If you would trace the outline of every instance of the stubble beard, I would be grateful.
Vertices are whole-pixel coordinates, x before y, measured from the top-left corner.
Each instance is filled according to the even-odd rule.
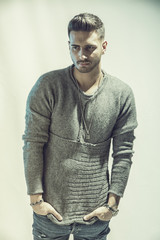
[[[90,63],[89,64],[89,65],[85,67],[84,65],[84,67],[80,67],[79,69],[78,65],[79,65],[77,61],[76,64],[74,63],[76,69],[81,73],[88,73],[95,69],[99,64],[100,63],[100,59],[92,65],[92,62],[90,61],[85,61]]]

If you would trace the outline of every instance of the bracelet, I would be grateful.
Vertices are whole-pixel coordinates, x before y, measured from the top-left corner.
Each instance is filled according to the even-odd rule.
[[[104,206],[110,211],[112,212],[112,216],[116,216],[118,214],[119,210],[117,209],[113,209],[113,208],[108,205],[110,204],[105,204]],[[115,205],[114,204],[114,206],[115,206]]]
[[[31,206],[39,205],[43,202],[45,201],[42,199],[39,201],[34,203],[30,203],[30,207]]]

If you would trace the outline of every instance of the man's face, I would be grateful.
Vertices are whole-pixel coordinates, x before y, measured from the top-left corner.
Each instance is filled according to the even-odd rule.
[[[70,37],[69,46],[71,58],[77,70],[82,73],[86,73],[90,72],[97,67],[99,67],[101,59],[102,54],[104,54],[107,45],[107,41],[103,42],[99,37],[96,31],[89,32],[83,31],[71,31],[70,33]]]

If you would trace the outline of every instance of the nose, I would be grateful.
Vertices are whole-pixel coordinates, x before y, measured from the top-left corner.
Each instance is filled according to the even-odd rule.
[[[83,60],[87,59],[87,57],[84,50],[82,49],[84,48],[80,48],[78,55],[81,60]]]

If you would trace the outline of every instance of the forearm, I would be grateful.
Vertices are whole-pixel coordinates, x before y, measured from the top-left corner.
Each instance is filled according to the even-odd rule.
[[[43,181],[42,183],[43,175],[43,149],[44,143],[29,142],[25,141],[24,144],[23,150],[24,164],[25,176],[27,188],[27,193],[28,195],[32,195],[40,193],[43,193]]]
[[[133,142],[135,138],[134,135],[134,131],[130,131],[121,135],[115,136],[113,139],[113,155],[112,155],[114,159],[113,162],[111,174],[111,182],[110,186],[109,193],[113,193],[118,196],[122,197],[124,193],[127,183],[132,163],[132,156],[134,152],[133,149]]]

